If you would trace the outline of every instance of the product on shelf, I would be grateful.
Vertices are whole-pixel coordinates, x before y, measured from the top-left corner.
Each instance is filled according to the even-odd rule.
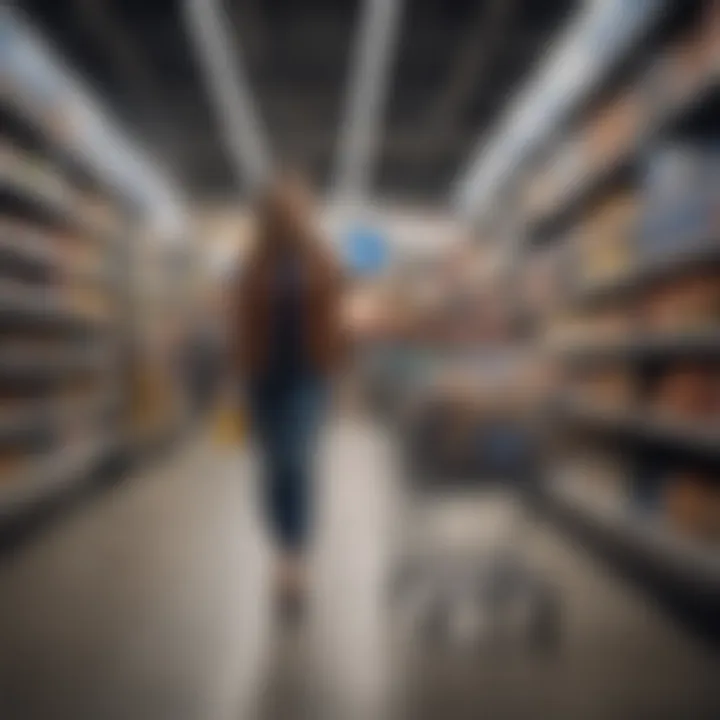
[[[633,88],[613,100],[601,111],[596,119],[588,125],[585,131],[584,142],[590,167],[597,168],[610,164],[631,146],[635,140],[644,120],[645,106],[645,99],[642,93],[637,88]]]
[[[672,526],[681,533],[703,541],[720,541],[720,485],[716,479],[694,472],[680,472],[672,475],[665,487],[665,505],[668,518]]]
[[[618,345],[633,339],[635,328],[635,317],[633,312],[622,308],[609,308],[586,313],[566,315],[559,314],[551,319],[547,327],[547,342],[554,348],[571,350],[585,347],[601,349],[607,347]]]
[[[524,293],[523,302],[537,313],[544,314],[550,311],[558,302],[563,292],[564,266],[565,254],[554,247],[548,250],[536,253],[528,263],[523,279]]]
[[[96,320],[100,320],[107,319],[111,312],[112,304],[111,300],[105,292],[91,287],[78,287],[70,285],[63,291],[63,297],[69,308],[74,312],[84,317]]]
[[[677,333],[707,330],[720,330],[720,275],[715,270],[697,272],[691,275],[670,280],[649,291],[644,299],[642,312],[643,328],[647,331],[662,333]]]
[[[708,2],[698,22],[669,48],[660,61],[664,105],[669,110],[676,108],[701,90],[704,84],[713,81],[717,82],[720,75],[720,13],[717,2]]]
[[[703,420],[720,421],[720,368],[712,365],[685,361],[674,365],[663,374],[658,382],[652,402],[654,412],[660,417],[682,421],[698,421]]]
[[[632,193],[618,193],[611,196],[596,208],[582,225],[577,237],[578,249],[578,269],[581,283],[590,286],[606,282],[628,270],[634,264],[634,225],[638,215],[638,206],[637,199]]]
[[[560,207],[564,201],[570,197],[575,186],[583,181],[588,163],[585,154],[585,147],[580,137],[574,137],[564,143],[553,154],[550,160],[533,178],[527,185],[525,201],[525,209],[530,218],[542,218]]]
[[[7,248],[8,252],[13,249],[27,257],[41,264],[51,265],[57,262],[58,253],[54,239],[49,231],[42,230],[30,223],[13,218],[3,217],[0,221],[0,247]]]
[[[632,314],[624,309],[610,309],[597,312],[585,317],[587,328],[588,341],[593,342],[600,346],[620,343],[632,337],[633,319]]]
[[[636,397],[636,385],[631,372],[623,368],[614,368],[605,370],[597,370],[581,377],[577,384],[576,396],[581,402],[585,402],[601,410],[606,409],[617,411],[629,410],[633,407]]]
[[[68,210],[74,198],[72,189],[60,174],[54,171],[44,159],[21,152],[4,142],[0,142],[0,179],[4,184],[9,183],[33,195],[42,202],[48,202]]]
[[[718,206],[720,202],[720,143],[674,143],[654,152],[650,159],[643,185],[643,209],[637,237],[638,258],[642,262],[651,262],[658,258],[690,252],[696,247],[720,243],[717,233],[718,219]]]
[[[9,480],[15,477],[28,463],[29,459],[27,453],[23,453],[16,450],[0,449],[0,489],[2,488],[3,480]]]

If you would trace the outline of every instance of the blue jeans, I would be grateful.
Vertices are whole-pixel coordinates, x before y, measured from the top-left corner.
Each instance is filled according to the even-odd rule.
[[[251,422],[257,438],[264,468],[263,497],[272,532],[279,546],[288,551],[301,551],[307,541],[312,515],[312,464],[326,404],[327,387],[324,379],[308,374],[302,374],[295,377],[259,379],[251,383],[249,390]]]

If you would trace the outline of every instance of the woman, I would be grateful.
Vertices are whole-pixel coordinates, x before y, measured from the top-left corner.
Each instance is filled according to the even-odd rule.
[[[307,188],[297,176],[283,178],[272,186],[258,203],[256,242],[237,287],[237,323],[234,334],[237,369],[244,381],[252,425],[257,437],[265,469],[264,494],[268,520],[280,553],[278,596],[284,608],[298,608],[302,605],[304,580],[303,557],[308,541],[313,506],[311,464],[315,454],[315,444],[325,410],[331,376],[339,364],[341,349],[339,317],[341,282],[334,260],[315,232],[312,199]]]

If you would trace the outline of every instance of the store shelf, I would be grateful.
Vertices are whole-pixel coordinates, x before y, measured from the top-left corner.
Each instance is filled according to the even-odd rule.
[[[127,444],[127,426],[131,423],[129,398],[135,391],[128,352],[142,344],[146,326],[159,333],[163,326],[143,316],[156,308],[129,302],[136,295],[136,270],[146,269],[138,249],[169,244],[160,241],[183,230],[186,217],[174,187],[113,128],[113,124],[60,57],[49,50],[44,40],[13,10],[2,7],[0,21],[3,31],[3,81],[0,88],[2,135],[0,139],[0,413],[0,442],[4,469],[0,483],[0,516],[6,516],[76,483],[105,451],[106,440],[84,443],[85,438],[114,438],[115,450]],[[167,283],[167,262],[151,268],[152,285]],[[132,454],[129,444],[122,452]]]
[[[60,400],[53,402],[42,400],[15,404],[0,411],[0,442],[8,446],[25,437],[57,431],[63,434],[78,425],[91,425],[101,415],[113,407],[117,401],[116,392],[109,390],[100,394],[78,400]]]
[[[50,413],[46,403],[34,401],[24,404],[15,404],[0,410],[0,445],[7,447],[21,446],[31,439],[45,436],[50,428],[51,422]]]
[[[65,222],[74,221],[72,204],[60,184],[55,182],[37,182],[28,176],[21,163],[4,161],[0,170],[0,191],[7,200],[11,198],[32,206],[45,214],[49,214]]]
[[[620,553],[629,554],[664,574],[667,579],[688,585],[693,588],[716,594],[720,591],[720,546],[707,544],[679,535],[658,519],[642,516],[601,501],[591,493],[580,491],[580,485],[574,487],[566,481],[549,483],[546,492],[549,500],[565,512],[573,515],[603,537],[606,542],[613,544]]]
[[[705,108],[717,109],[717,105],[720,100],[720,70],[716,69],[699,81],[683,100],[667,108],[660,113],[656,127],[656,132],[667,130],[673,132],[681,129],[689,121],[701,114]]]
[[[612,280],[579,290],[570,297],[569,304],[580,309],[587,309],[609,303],[618,302],[662,280],[698,269],[706,269],[710,267],[720,265],[720,228],[709,226],[693,235],[686,237],[683,242],[676,242],[676,251],[662,253],[655,258],[631,268]]]
[[[66,491],[87,481],[91,474],[112,452],[113,442],[106,438],[84,440],[33,462],[24,470],[9,478],[4,478],[0,486],[0,522],[15,518],[39,503],[50,500]]]
[[[29,161],[19,160],[12,156],[10,160],[4,159],[0,168],[0,195],[5,202],[18,203],[45,217],[49,217],[63,225],[75,228],[85,237],[104,243],[112,243],[112,237],[110,233],[92,221],[82,212],[65,185],[61,180],[33,169],[28,169]]]
[[[682,333],[646,335],[638,334],[629,339],[622,341],[613,340],[602,344],[597,343],[579,344],[556,348],[554,353],[568,362],[574,364],[592,364],[612,362],[639,361],[656,358],[668,359],[689,357],[696,358],[720,358],[720,330],[712,330]]]
[[[607,431],[616,432],[632,438],[692,453],[716,461],[720,460],[720,422],[710,423],[700,421],[692,423],[653,417],[645,413],[607,409],[574,400],[566,400],[560,403],[560,411],[565,418]]]
[[[663,133],[678,128],[687,118],[701,110],[703,106],[718,101],[720,94],[720,73],[714,72],[699,82],[697,90],[673,106],[657,112],[657,116],[648,118],[643,130],[638,136],[607,163],[588,169],[571,184],[572,190],[551,209],[530,220],[528,237],[531,244],[540,244],[564,237],[561,230],[573,221],[593,199],[600,196],[604,191],[627,178],[639,165],[642,153],[654,139]]]
[[[21,345],[1,345],[0,350],[0,377],[13,379],[32,378],[37,377],[44,378],[63,377],[99,369],[107,365],[113,356],[109,348],[89,349],[85,346],[55,349],[26,347]]]
[[[3,277],[17,277],[37,279],[60,279],[71,284],[103,288],[112,286],[113,280],[110,270],[101,263],[80,265],[64,260],[61,253],[55,251],[56,238],[45,238],[40,234],[0,227],[0,265]]]
[[[76,309],[70,307],[59,291],[53,290],[40,290],[22,283],[6,280],[0,280],[0,321],[8,321],[45,326],[81,327],[90,330],[99,330],[107,326],[107,322],[100,318],[80,312]]]
[[[604,165],[589,170],[575,180],[570,191],[557,206],[530,221],[528,236],[530,244],[538,246],[551,242],[564,236],[563,229],[573,224],[573,222],[593,200],[609,189],[627,181],[637,169],[639,159],[637,146],[633,144],[629,149],[623,151]]]
[[[39,271],[46,272],[53,267],[55,261],[54,254],[50,252],[39,243],[33,242],[29,238],[17,237],[10,231],[0,229],[0,265],[5,269],[19,269],[23,271]]]

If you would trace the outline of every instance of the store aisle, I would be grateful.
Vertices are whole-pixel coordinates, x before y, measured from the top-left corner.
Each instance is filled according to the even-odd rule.
[[[527,546],[560,586],[563,598],[565,631],[561,652],[551,657],[530,655],[523,647],[489,648],[481,652],[429,652],[403,635],[401,618],[389,611],[385,582],[402,508],[388,437],[367,423],[345,420],[331,429],[324,452],[313,610],[306,624],[295,633],[283,633],[273,625],[267,592],[270,555],[254,511],[251,459],[198,441],[181,450],[170,462],[121,484],[84,507],[0,566],[0,717],[8,718],[180,720],[316,718],[379,718],[550,717],[559,718],[718,717],[717,663],[642,601],[547,528],[533,528]]]

